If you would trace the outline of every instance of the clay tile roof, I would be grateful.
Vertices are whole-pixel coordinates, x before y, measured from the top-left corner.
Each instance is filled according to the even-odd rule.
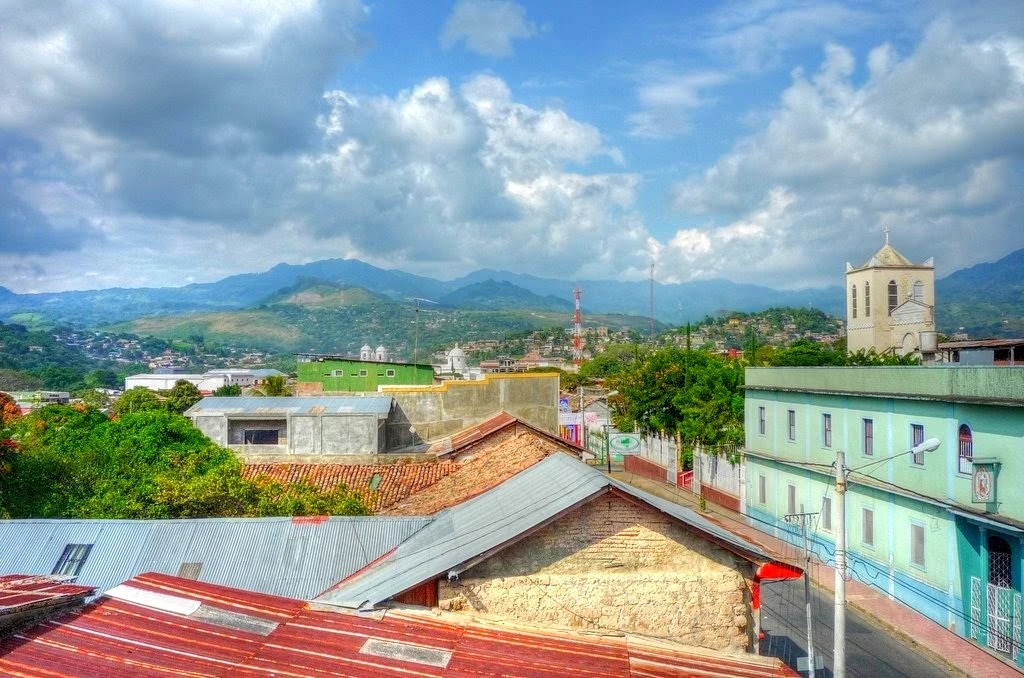
[[[282,483],[305,482],[322,490],[330,490],[340,484],[362,495],[373,512],[378,512],[415,493],[432,485],[458,469],[458,465],[451,462],[438,461],[422,463],[403,463],[368,465],[326,464],[249,464],[244,467],[243,476],[252,479],[263,476]],[[371,482],[379,474],[379,479],[376,490],[370,490]]]
[[[449,507],[459,504],[492,488],[555,452],[559,449],[539,436],[527,432],[507,439],[485,451],[430,486],[403,499],[382,512],[391,515],[403,515],[407,516],[430,515]]]

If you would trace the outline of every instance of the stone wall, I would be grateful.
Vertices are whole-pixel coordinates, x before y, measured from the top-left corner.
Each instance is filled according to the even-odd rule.
[[[440,608],[487,614],[526,623],[576,629],[585,628],[630,632],[665,638],[694,646],[736,652],[752,651],[753,627],[750,594],[753,565],[686,529],[660,512],[609,492],[462,574],[456,582],[440,581],[439,590]]]

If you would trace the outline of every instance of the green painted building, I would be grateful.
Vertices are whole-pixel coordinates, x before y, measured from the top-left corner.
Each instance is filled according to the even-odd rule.
[[[824,562],[834,563],[834,467],[838,450],[843,450],[849,474],[846,507],[850,576],[880,589],[939,623],[1023,666],[1021,619],[1022,572],[1024,568],[1024,504],[1015,492],[1024,484],[1024,367],[812,367],[746,369],[744,511],[773,525],[777,535],[799,544],[795,528],[782,520],[787,513],[818,512],[812,528],[814,548]],[[936,451],[914,455],[906,452],[930,437],[942,443]]]
[[[434,370],[432,365],[387,361],[364,360],[332,355],[310,354],[299,354],[297,365],[297,380],[300,386],[299,392],[363,392],[376,391],[381,385],[428,386],[434,384]],[[322,388],[309,389],[311,384],[320,384]]]

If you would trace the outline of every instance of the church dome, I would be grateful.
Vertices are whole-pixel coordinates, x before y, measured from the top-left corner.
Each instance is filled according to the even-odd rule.
[[[455,357],[463,358],[466,356],[465,352],[456,345],[456,346],[448,352],[447,356],[450,358],[457,358]]]

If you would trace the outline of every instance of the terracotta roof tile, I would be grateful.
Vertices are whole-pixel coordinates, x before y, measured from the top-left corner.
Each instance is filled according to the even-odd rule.
[[[428,515],[465,501],[492,488],[551,454],[559,451],[559,447],[532,432],[524,431],[518,435],[507,439],[482,452],[430,486],[400,501],[383,511],[390,515]]]
[[[330,490],[340,484],[362,495],[373,512],[377,512],[435,483],[458,469],[458,465],[452,462],[435,461],[423,463],[403,463],[368,465],[324,464],[249,464],[244,467],[243,475],[250,479],[265,476],[279,482],[290,483],[303,481],[322,490]],[[371,482],[378,473],[380,479],[375,491],[370,489]]]

